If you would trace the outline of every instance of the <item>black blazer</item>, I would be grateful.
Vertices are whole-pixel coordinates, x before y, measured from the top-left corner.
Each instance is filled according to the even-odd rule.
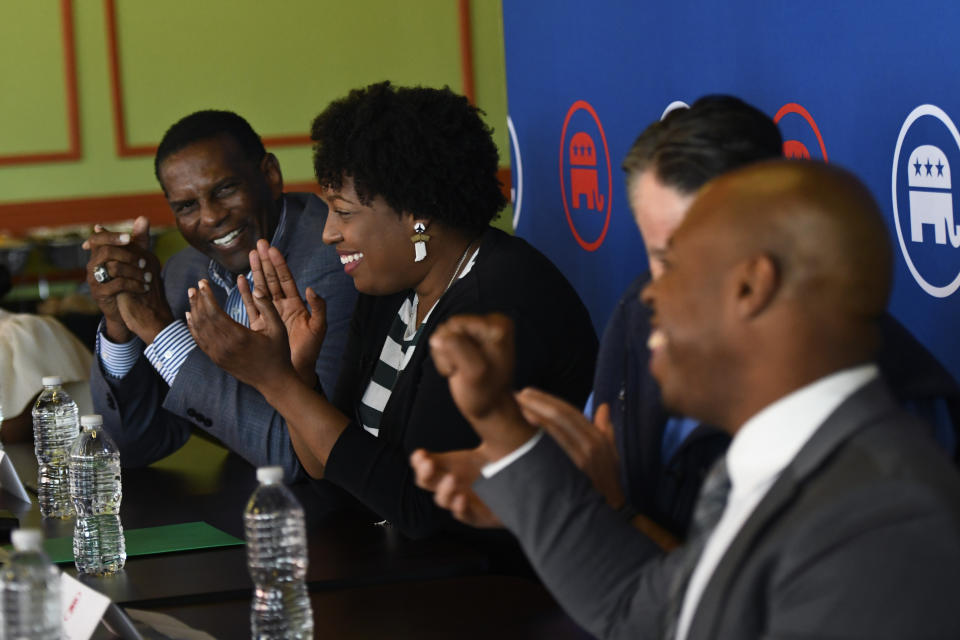
[[[473,448],[480,440],[453,402],[446,379],[438,373],[429,354],[429,339],[437,325],[456,314],[504,313],[514,319],[516,342],[516,388],[534,385],[581,407],[589,394],[598,343],[589,314],[571,285],[551,262],[525,241],[491,227],[484,233],[474,268],[443,295],[424,327],[413,356],[398,379],[384,411],[378,438],[363,430],[357,417],[357,408],[377,362],[388,331],[407,292],[386,296],[360,295],[355,311],[341,374],[332,402],[353,420],[336,442],[327,462],[325,478],[343,488],[409,536],[420,537],[448,527],[459,529],[447,512],[435,506],[431,494],[416,487],[407,456],[418,447],[439,451]]]

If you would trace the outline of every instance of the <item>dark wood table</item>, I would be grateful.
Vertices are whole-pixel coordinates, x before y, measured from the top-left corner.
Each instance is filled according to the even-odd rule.
[[[311,596],[316,638],[361,639],[378,638],[401,639],[491,638],[586,639],[592,637],[576,627],[559,609],[547,592],[537,583],[523,578],[503,576],[473,576],[406,583],[314,591]],[[205,604],[156,609],[219,638],[241,638],[249,636],[249,598]]]
[[[309,543],[308,580],[318,637],[334,638],[375,637],[529,637],[585,638],[536,581],[519,576],[490,575],[491,563],[486,551],[462,540],[446,537],[410,541],[391,526],[377,526],[360,514],[326,509],[307,483],[291,487],[305,508]],[[124,572],[110,577],[80,576],[83,581],[125,607],[165,612],[219,638],[241,638],[249,636],[249,607],[252,585],[246,567],[245,548],[235,547],[128,557]],[[219,445],[195,436],[178,452],[145,469],[124,469],[121,519],[125,529],[202,521],[243,539],[242,510],[256,485],[254,468]],[[72,536],[73,521],[41,519],[36,502],[29,508],[1,493],[0,506],[16,513],[22,526],[41,527],[47,537]],[[8,445],[6,450],[27,487],[36,487],[36,462],[31,445]],[[72,565],[62,567],[76,576]]]

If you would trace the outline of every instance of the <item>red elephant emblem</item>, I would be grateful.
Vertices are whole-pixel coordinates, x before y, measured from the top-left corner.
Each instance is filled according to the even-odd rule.
[[[580,208],[580,195],[585,196],[587,209],[601,211],[604,206],[604,197],[599,191],[596,151],[594,142],[590,135],[584,132],[578,132],[572,137],[569,148],[570,176],[573,208]]]

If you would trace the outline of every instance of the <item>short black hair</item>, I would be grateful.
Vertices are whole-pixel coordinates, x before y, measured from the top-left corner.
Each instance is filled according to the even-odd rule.
[[[622,165],[628,184],[639,173],[652,168],[661,182],[684,193],[693,193],[709,180],[735,168],[758,161],[782,156],[782,137],[778,128],[769,116],[738,98],[727,95],[708,95],[697,100],[688,108],[677,108],[663,118],[647,127],[634,142]]]
[[[453,93],[449,88],[395,87],[387,81],[351,91],[346,97],[333,102],[313,120],[311,132],[314,168],[319,185],[327,189],[340,190],[345,177],[351,177],[361,202],[368,205],[378,195],[394,210],[438,221],[457,229],[473,233],[482,231],[506,204],[497,175],[498,153],[492,138],[492,131],[480,117],[481,112],[464,97]]]
[[[225,134],[236,142],[246,157],[253,163],[259,163],[267,153],[260,137],[245,119],[233,112],[222,110],[201,110],[184,117],[170,127],[163,136],[156,153],[154,164],[156,179],[162,183],[160,176],[160,166],[167,157],[198,141],[211,139]]]

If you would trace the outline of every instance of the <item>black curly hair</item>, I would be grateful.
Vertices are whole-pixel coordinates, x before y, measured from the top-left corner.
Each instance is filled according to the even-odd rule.
[[[448,88],[394,87],[387,81],[351,91],[345,98],[332,102],[313,122],[311,132],[315,173],[320,187],[341,190],[345,176],[351,177],[358,196],[366,206],[379,195],[397,212],[404,211],[472,234],[482,231],[506,204],[497,175],[498,153],[491,136],[492,130],[482,120],[478,109]]]

